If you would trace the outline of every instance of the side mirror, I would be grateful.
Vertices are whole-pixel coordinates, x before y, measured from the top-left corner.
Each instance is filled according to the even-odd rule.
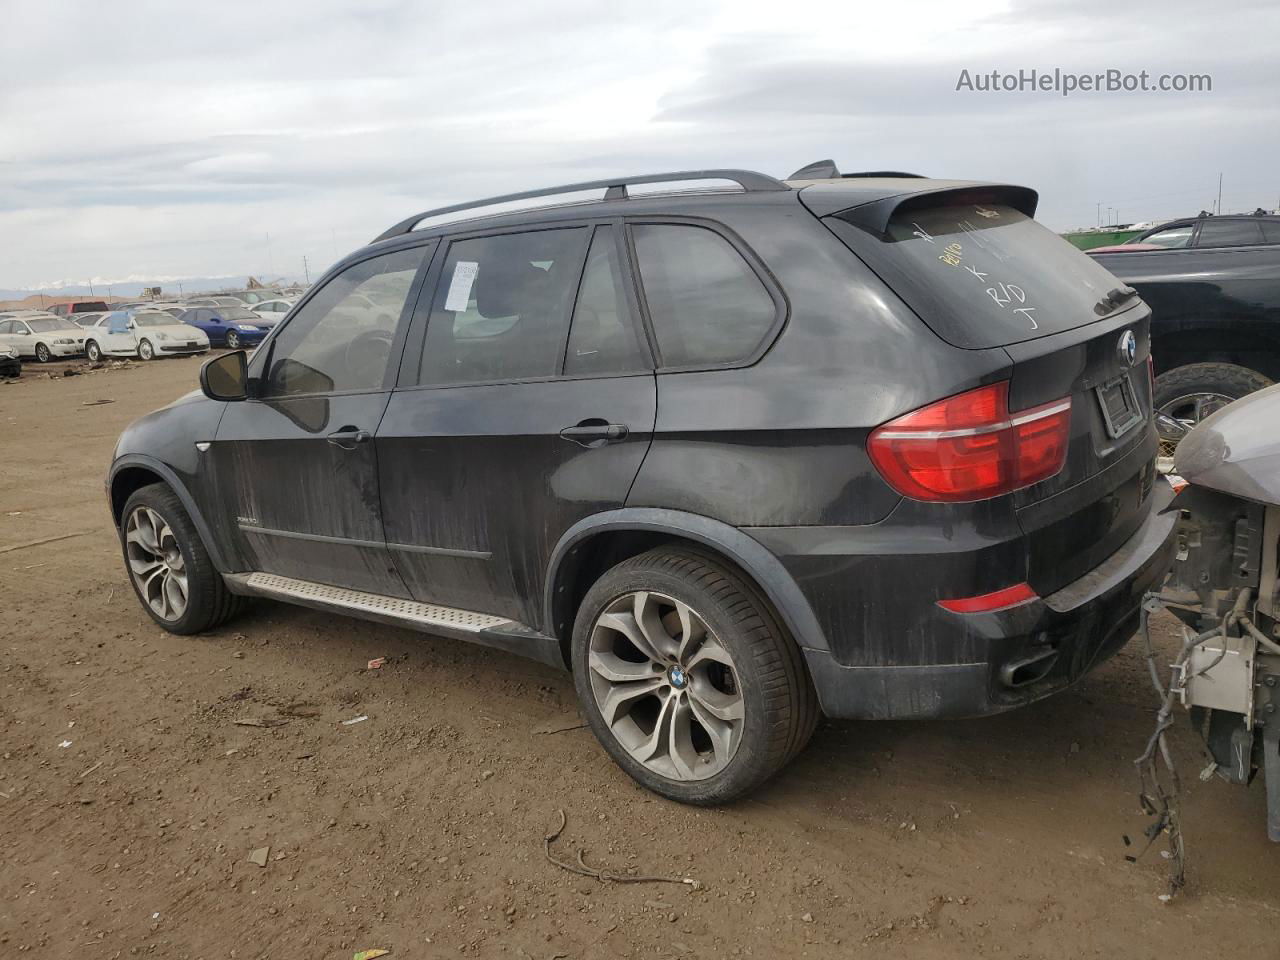
[[[199,380],[202,391],[209,398],[218,401],[238,401],[246,399],[248,378],[247,373],[247,355],[245,351],[239,350],[213,358],[205,363],[200,370]]]

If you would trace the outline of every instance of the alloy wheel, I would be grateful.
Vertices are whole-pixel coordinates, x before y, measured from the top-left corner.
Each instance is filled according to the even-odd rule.
[[[1159,406],[1156,411],[1157,429],[1159,438],[1158,467],[1162,472],[1170,472],[1173,468],[1174,453],[1179,442],[1199,423],[1218,410],[1232,402],[1236,399],[1220,393],[1206,391],[1193,393],[1177,397]]]
[[[154,351],[151,343],[147,340],[142,340],[138,347],[138,355],[141,360],[148,361],[152,359],[154,355]]]
[[[86,348],[86,354],[89,361],[96,362],[100,359],[101,355],[100,347],[98,345],[95,341],[89,341]]]
[[[702,780],[716,775],[730,763],[741,741],[745,717],[745,703],[732,657],[699,614],[686,603],[653,592],[632,592],[612,600],[597,617],[588,645],[588,668],[591,689],[603,720],[618,743],[640,764],[661,776],[680,781]]]
[[[51,360],[51,353],[47,345],[41,343],[36,345],[35,354],[37,361],[45,364]]]
[[[181,618],[187,609],[189,593],[185,561],[179,544],[170,526],[154,509],[140,505],[131,512],[126,523],[125,539],[127,556],[130,573],[144,602],[163,620],[175,621]]]
[[[228,331],[226,338],[226,344],[228,348],[234,350],[240,348],[240,339],[238,335],[235,331]]]

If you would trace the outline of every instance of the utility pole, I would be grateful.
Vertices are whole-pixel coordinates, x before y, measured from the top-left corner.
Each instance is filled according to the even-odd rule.
[[[307,259],[305,255],[302,257],[304,265],[304,273],[306,278],[306,282],[308,286],[310,286],[309,273],[309,269]]]
[[[95,295],[92,280],[89,280],[88,283],[91,298]]]
[[[1101,204],[1099,201],[1097,204],[1096,219],[1096,226],[1100,228],[1102,224],[1101,215]]]
[[[266,242],[270,272],[274,275],[275,271],[273,258],[271,250],[271,245],[269,232],[266,232]]]
[[[1222,210],[1221,205],[1221,201],[1223,177],[1223,173],[1220,171],[1219,178],[1217,204],[1217,214],[1221,216]]]

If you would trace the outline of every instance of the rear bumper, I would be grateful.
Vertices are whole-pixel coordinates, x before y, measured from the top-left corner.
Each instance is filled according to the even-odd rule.
[[[902,665],[849,665],[838,662],[829,650],[807,649],[803,651],[825,714],[837,718],[892,718],[983,715],[1000,712],[1040,699],[1069,685],[1106,660],[1128,641],[1136,629],[1144,593],[1158,586],[1171,566],[1177,511],[1165,511],[1174,494],[1162,480],[1152,494],[1148,516],[1135,533],[1101,565],[1051,595],[1005,610],[979,614],[954,614],[931,604],[918,614],[927,620],[935,661],[948,650],[964,650],[968,655],[958,662],[919,662]]]

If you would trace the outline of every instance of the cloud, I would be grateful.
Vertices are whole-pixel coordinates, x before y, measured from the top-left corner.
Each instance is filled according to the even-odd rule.
[[[1278,191],[1269,158],[1276,153],[1270,4],[1249,0],[1227,11],[1169,0],[976,0],[964,6],[938,0],[789,12],[770,2],[684,4],[670,0],[616,5],[560,0],[534,5],[501,0],[467,6],[395,1],[314,0],[265,4],[241,0],[179,8],[155,0],[73,1],[27,8],[22,29],[0,40],[6,73],[0,103],[0,287],[19,287],[58,277],[277,273],[331,260],[414,210],[536,186],[616,174],[708,166],[746,166],[783,176],[810,160],[832,155],[845,169],[898,168],[935,175],[1024,182],[1042,191],[1041,218],[1055,228],[1094,223],[1099,203],[1120,208],[1133,220],[1172,216],[1212,203],[1219,171],[1225,172],[1224,208],[1273,205]],[[959,71],[1056,67],[1081,73],[1110,67],[1213,74],[1211,94],[1147,96],[956,93]]]

